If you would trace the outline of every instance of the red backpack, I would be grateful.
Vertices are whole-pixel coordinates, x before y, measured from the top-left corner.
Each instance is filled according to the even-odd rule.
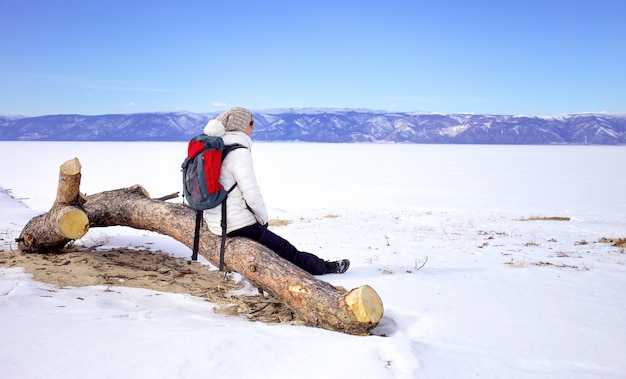
[[[238,148],[245,148],[242,144],[225,145],[221,137],[211,136],[201,134],[189,140],[187,156],[182,164],[183,182],[183,201],[187,201],[190,207],[196,211],[196,221],[192,256],[192,260],[197,260],[200,227],[203,220],[203,211],[222,205],[222,239],[220,251],[220,271],[223,271],[223,259],[226,235],[226,199],[228,195],[235,187],[237,183],[227,190],[219,183],[222,162],[229,152]]]

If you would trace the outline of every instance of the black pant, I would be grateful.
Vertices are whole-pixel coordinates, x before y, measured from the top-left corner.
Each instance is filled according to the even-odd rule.
[[[313,275],[322,275],[326,273],[327,269],[324,260],[312,254],[305,252],[301,252],[288,241],[267,229],[267,225],[262,225],[256,222],[256,224],[239,229],[228,234],[229,237],[245,237],[258,242],[267,247],[283,258]]]

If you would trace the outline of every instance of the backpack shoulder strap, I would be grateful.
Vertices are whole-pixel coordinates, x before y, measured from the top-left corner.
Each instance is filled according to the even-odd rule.
[[[245,148],[247,147],[241,144],[237,143],[236,144],[226,145],[225,146],[222,152],[222,161],[224,160],[227,155],[227,154],[236,149],[241,148]]]
[[[246,148],[244,145],[240,144],[236,143],[238,144],[225,145],[224,149],[222,151],[222,159],[221,157],[222,162],[223,162],[227,155],[227,154],[236,149],[241,148]],[[236,182],[231,188],[227,190],[228,195],[237,185],[237,183]]]

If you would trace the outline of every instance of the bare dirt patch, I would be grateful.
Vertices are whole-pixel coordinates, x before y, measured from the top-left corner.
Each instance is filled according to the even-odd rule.
[[[149,250],[120,248],[107,250],[84,251],[69,248],[62,253],[34,254],[25,254],[18,251],[0,251],[0,267],[23,267],[27,273],[32,274],[35,280],[59,286],[90,286],[95,285],[135,287],[167,292],[183,293],[204,298],[208,301],[216,304],[214,311],[221,314],[242,315],[252,320],[273,323],[300,323],[297,317],[284,305],[266,294],[252,296],[232,294],[245,286],[234,281],[230,275],[211,269],[210,266],[184,259],[172,257],[162,252],[153,252]]]

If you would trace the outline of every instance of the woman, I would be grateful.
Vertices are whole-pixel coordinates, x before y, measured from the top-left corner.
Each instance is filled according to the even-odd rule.
[[[227,236],[232,237],[246,237],[261,243],[282,257],[315,276],[331,273],[344,273],[349,267],[350,262],[346,259],[335,261],[326,261],[310,253],[298,251],[292,244],[268,229],[268,213],[256,180],[251,153],[252,141],[250,137],[254,129],[254,121],[250,111],[240,107],[234,107],[207,123],[204,129],[204,133],[211,136],[220,136],[224,141],[225,145],[239,144],[245,147],[230,151],[222,163],[220,182],[224,188],[230,189],[236,182],[237,184],[227,197]],[[204,211],[205,219],[211,232],[218,235],[222,234],[221,221],[221,206]]]

